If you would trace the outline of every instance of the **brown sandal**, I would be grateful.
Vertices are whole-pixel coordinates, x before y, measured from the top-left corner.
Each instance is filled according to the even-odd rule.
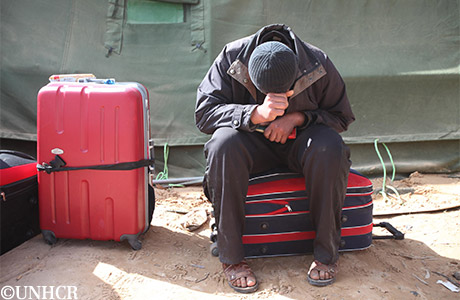
[[[259,284],[254,274],[250,268],[246,261],[242,261],[241,263],[232,265],[222,264],[224,272],[227,278],[228,284],[236,291],[242,293],[250,293],[255,292],[258,288]],[[249,277],[253,277],[257,283],[253,286],[239,287],[235,285],[237,280],[243,278],[247,278]]]
[[[338,262],[328,265],[323,264],[320,262],[316,260],[314,260],[308,272],[307,281],[312,285],[321,287],[329,285],[335,282],[337,273],[338,273]],[[314,279],[310,277],[310,274],[312,270],[318,271],[318,276],[321,271],[328,273],[331,277],[332,278],[326,279]]]

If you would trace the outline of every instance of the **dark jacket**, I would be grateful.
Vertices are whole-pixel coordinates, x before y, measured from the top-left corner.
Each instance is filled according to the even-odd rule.
[[[255,88],[248,74],[247,66],[249,58],[255,47],[261,43],[272,32],[280,33],[291,46],[298,57],[299,67],[298,76],[293,88],[294,94],[289,100],[289,106],[286,112],[300,111],[306,115],[306,121],[300,129],[304,128],[313,123],[325,124],[339,132],[347,130],[348,125],[355,120],[346,92],[344,82],[333,64],[322,50],[302,41],[286,25],[277,24],[264,27],[255,34],[227,44],[216,59],[198,88],[195,112],[195,119],[198,130],[211,135],[218,127],[232,127],[239,130],[254,131],[256,126],[250,122],[250,117],[257,104],[262,104],[265,96]]]

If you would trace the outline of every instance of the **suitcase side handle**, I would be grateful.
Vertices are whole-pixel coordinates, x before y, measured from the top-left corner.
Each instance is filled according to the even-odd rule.
[[[373,236],[373,239],[390,239],[403,240],[404,238],[404,234],[389,223],[387,222],[381,222],[377,224],[374,224],[374,227],[382,227],[389,231],[391,234],[392,235],[382,236]]]

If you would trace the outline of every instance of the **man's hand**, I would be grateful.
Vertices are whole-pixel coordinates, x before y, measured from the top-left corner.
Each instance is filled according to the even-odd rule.
[[[263,104],[256,107],[253,112],[251,116],[251,122],[254,124],[259,124],[271,122],[280,116],[283,116],[288,106],[288,97],[293,96],[291,95],[295,92],[291,90],[286,93],[268,93],[265,98]]]
[[[277,119],[270,123],[270,124],[264,131],[264,136],[268,139],[273,142],[277,142],[283,144],[287,141],[288,137],[296,126],[299,126],[303,124],[305,120],[305,115],[300,112],[294,112],[286,115]]]

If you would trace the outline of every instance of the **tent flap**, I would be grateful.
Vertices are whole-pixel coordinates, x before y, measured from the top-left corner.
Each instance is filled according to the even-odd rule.
[[[125,0],[108,0],[108,9],[106,22],[107,26],[107,30],[105,34],[105,46],[108,50],[108,55],[112,52],[119,54],[121,54],[122,43],[123,33],[123,27],[125,12]]]

